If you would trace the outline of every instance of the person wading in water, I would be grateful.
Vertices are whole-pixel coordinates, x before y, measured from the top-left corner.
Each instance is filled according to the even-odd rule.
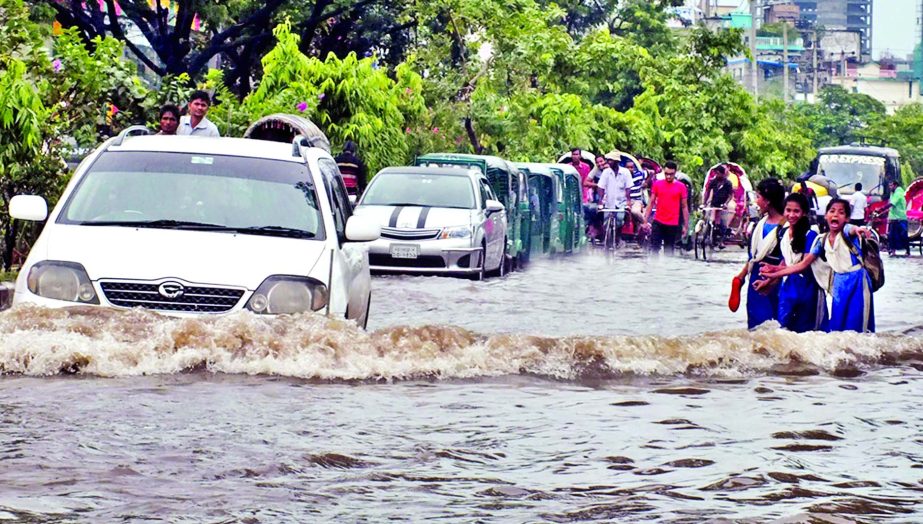
[[[741,289],[748,274],[750,284],[747,290],[747,304],[748,328],[753,329],[767,321],[777,319],[779,306],[779,280],[761,276],[760,270],[764,264],[779,265],[783,260],[780,243],[779,228],[785,223],[784,212],[785,189],[777,179],[763,179],[758,185],[756,203],[763,216],[754,228],[748,254],[749,260],[734,278],[729,306],[734,312],[739,305]]]

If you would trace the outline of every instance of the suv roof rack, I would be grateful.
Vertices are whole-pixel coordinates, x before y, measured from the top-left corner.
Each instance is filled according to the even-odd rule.
[[[303,148],[316,147],[327,150],[329,146],[326,137],[322,136],[309,137],[302,134],[297,134],[292,141],[292,157],[303,157]]]
[[[144,125],[133,125],[121,131],[110,145],[121,146],[125,138],[131,136],[149,135],[153,133]]]

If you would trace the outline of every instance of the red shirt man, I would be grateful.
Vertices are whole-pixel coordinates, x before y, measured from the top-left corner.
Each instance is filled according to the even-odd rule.
[[[662,243],[667,253],[673,253],[677,237],[680,233],[683,237],[687,234],[688,194],[685,184],[675,179],[677,168],[676,162],[665,162],[664,169],[664,180],[658,180],[654,182],[651,194],[651,200],[645,212],[645,220],[649,222],[652,211],[656,211],[652,225],[651,248],[655,252],[659,250]]]

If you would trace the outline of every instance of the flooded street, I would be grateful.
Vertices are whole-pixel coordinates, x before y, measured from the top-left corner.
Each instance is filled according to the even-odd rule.
[[[170,319],[146,312],[54,311],[24,307],[0,314],[0,520],[16,522],[386,522],[786,522],[824,523],[923,522],[923,298],[923,258],[886,260],[887,284],[874,298],[880,334],[797,335],[773,329],[746,332],[744,312],[730,313],[726,305],[730,279],[744,259],[733,247],[713,262],[645,257],[631,250],[610,258],[597,253],[534,262],[526,271],[482,282],[443,278],[390,276],[376,279],[368,334],[345,322],[313,316],[269,319],[246,315],[204,320]]]

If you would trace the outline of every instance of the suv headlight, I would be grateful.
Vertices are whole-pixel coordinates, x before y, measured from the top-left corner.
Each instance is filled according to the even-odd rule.
[[[443,229],[439,237],[441,239],[455,239],[470,238],[472,234],[472,230],[470,226],[455,226],[451,227],[447,227]]]
[[[317,311],[327,306],[328,296],[327,287],[319,281],[305,277],[289,276],[272,276],[264,280],[251,297],[247,305],[248,309],[259,314],[291,314],[312,311]]]
[[[57,300],[89,304],[99,304],[99,299],[84,267],[79,263],[59,261],[42,261],[31,267],[27,277],[27,288],[34,294],[46,298]]]

